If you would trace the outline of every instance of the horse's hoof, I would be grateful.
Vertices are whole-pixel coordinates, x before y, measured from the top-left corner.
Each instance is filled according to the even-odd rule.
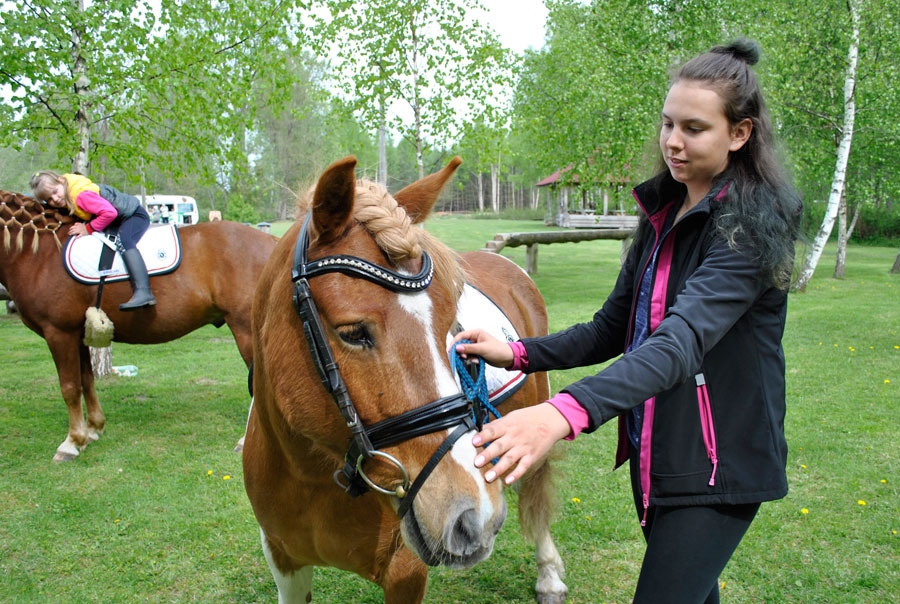
[[[57,451],[53,458],[53,462],[67,462],[76,460],[79,455],[70,453]]]
[[[537,600],[538,604],[565,604],[567,596],[566,592],[561,594],[537,594]]]
[[[239,440],[234,448],[234,452],[237,453],[241,453],[243,449],[245,437],[242,436]]]

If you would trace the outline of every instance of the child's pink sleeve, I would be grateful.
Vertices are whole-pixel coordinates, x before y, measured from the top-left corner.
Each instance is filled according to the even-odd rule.
[[[118,213],[111,203],[93,191],[84,191],[77,196],[76,205],[82,210],[94,216],[86,225],[89,233],[96,231],[102,231],[117,218]]]

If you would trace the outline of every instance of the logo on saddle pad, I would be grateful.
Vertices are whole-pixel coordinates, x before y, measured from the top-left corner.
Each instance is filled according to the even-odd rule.
[[[116,252],[110,267],[105,270],[101,269],[101,254],[105,248],[115,253],[115,243],[102,233],[95,233],[91,235],[66,239],[63,250],[63,260],[65,268],[71,277],[81,283],[90,285],[99,283],[101,277],[105,276],[107,282],[128,280],[128,273],[120,254]],[[177,227],[173,224],[149,228],[137,245],[147,267],[149,275],[160,275],[174,271],[180,264],[182,252]]]

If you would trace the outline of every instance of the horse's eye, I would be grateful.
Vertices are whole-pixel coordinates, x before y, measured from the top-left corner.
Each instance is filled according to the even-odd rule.
[[[374,347],[374,341],[369,331],[363,323],[357,323],[357,324],[341,326],[337,328],[338,336],[346,343],[353,346],[358,346],[366,348],[370,348]]]

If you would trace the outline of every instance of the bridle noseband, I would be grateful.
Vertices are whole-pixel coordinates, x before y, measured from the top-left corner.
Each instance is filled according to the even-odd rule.
[[[360,420],[328,341],[311,293],[309,278],[326,273],[338,272],[371,281],[394,292],[409,293],[424,291],[432,282],[434,275],[433,263],[426,251],[422,252],[422,267],[417,275],[408,276],[351,255],[335,255],[312,261],[308,261],[310,211],[301,228],[295,248],[292,275],[294,286],[293,302],[301,320],[310,351],[324,387],[331,395],[351,432],[351,441],[343,469],[335,472],[335,481],[350,495],[356,497],[371,489],[400,499],[398,514],[402,518],[411,507],[413,499],[437,464],[463,434],[481,426],[482,417],[476,419],[471,401],[462,394],[445,397],[367,427]],[[424,435],[455,427],[454,430],[434,453],[411,485],[407,470],[400,461],[379,449]],[[402,483],[391,490],[375,484],[362,469],[366,461],[378,457],[398,467],[403,477]]]

